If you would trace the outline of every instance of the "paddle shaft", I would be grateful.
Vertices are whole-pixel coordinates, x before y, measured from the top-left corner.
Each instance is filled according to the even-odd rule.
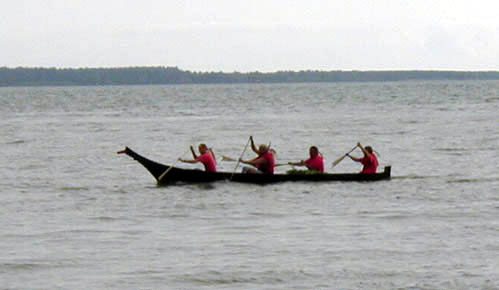
[[[234,159],[227,156],[223,156],[222,159],[222,161],[234,162],[238,161]],[[286,163],[277,163],[273,165],[275,166],[275,167],[288,165],[291,166],[293,165]]]
[[[348,154],[354,151],[357,147],[358,146],[356,146],[352,148],[349,152],[345,154],[335,161],[333,163],[333,167],[340,163]]]
[[[276,167],[280,166],[284,166],[288,165],[289,166],[293,166],[293,165],[286,163],[278,163],[273,165]]]
[[[249,137],[247,142],[242,153],[241,153],[240,157],[237,161],[236,165],[231,175],[230,181],[231,179],[232,181],[233,176],[235,173],[239,165],[241,159],[247,149],[248,146],[251,140],[251,137]]]
[[[179,162],[181,158],[185,156],[190,150],[191,152],[191,149],[190,149],[185,152],[185,153],[181,155],[173,165],[168,168],[159,176],[158,181],[158,182],[162,182],[161,181],[164,177],[171,169],[175,167],[175,165]]]

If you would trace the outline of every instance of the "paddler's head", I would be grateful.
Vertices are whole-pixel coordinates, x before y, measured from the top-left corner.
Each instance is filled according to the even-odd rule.
[[[259,154],[263,154],[267,152],[268,150],[268,149],[267,145],[263,144],[261,144],[260,146],[259,144],[259,148],[258,150]]]
[[[208,150],[208,148],[206,144],[200,144],[198,147],[200,153],[203,154]]]
[[[318,148],[315,146],[311,146],[309,150],[310,157],[314,157],[318,155],[319,153]]]

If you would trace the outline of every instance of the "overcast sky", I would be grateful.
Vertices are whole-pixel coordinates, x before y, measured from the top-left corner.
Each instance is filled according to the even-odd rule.
[[[178,0],[11,0],[3,1],[0,16],[0,67],[113,67],[136,66],[177,66],[181,69],[195,71],[208,71],[243,72],[254,71],[271,72],[281,70],[405,70],[411,69],[470,70],[499,70],[499,0],[431,0],[347,0],[343,1],[333,0],[281,0]]]

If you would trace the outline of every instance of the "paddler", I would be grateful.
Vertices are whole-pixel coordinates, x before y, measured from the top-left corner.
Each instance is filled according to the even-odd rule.
[[[348,154],[345,155],[349,157],[354,161],[359,162],[363,164],[363,168],[361,172],[359,173],[368,173],[366,174],[376,173],[376,172],[378,165],[378,161],[376,156],[373,152],[373,150],[371,146],[367,146],[364,148],[358,141],[357,145],[362,151],[364,153],[364,157],[360,158],[353,157]]]
[[[205,169],[205,171],[210,172],[216,172],[216,159],[214,154],[211,148],[210,148],[205,144],[199,144],[198,148],[200,155],[198,156],[195,152],[193,146],[190,146],[191,151],[193,156],[193,160],[187,160],[180,158],[178,160],[185,163],[196,163],[200,162],[204,165]]]
[[[324,172],[324,168],[323,157],[316,146],[311,146],[309,149],[309,153],[310,157],[306,160],[302,160],[299,162],[291,162],[287,163],[290,165],[299,166],[305,166],[308,168],[307,169],[320,172]]]
[[[249,167],[243,167],[242,172],[245,173],[273,174],[275,165],[274,154],[271,149],[267,145],[263,144],[259,145],[258,148],[255,146],[254,141],[252,136],[250,136],[251,148],[258,156],[250,160],[244,160],[241,158],[238,160],[242,163],[250,165],[255,168]]]

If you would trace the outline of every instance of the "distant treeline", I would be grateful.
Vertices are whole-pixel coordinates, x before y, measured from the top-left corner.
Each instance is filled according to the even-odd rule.
[[[63,69],[53,68],[12,68],[0,67],[0,86],[52,86],[75,85],[135,85],[158,84],[206,84],[229,83],[286,83],[309,82],[354,82],[387,81],[426,80],[499,80],[499,71],[484,71],[476,72],[454,71],[314,71],[310,70],[304,71],[281,71],[269,73],[254,72],[244,73],[235,72],[231,73],[217,72],[197,72],[185,71],[175,67],[138,67],[116,68],[67,68]]]

